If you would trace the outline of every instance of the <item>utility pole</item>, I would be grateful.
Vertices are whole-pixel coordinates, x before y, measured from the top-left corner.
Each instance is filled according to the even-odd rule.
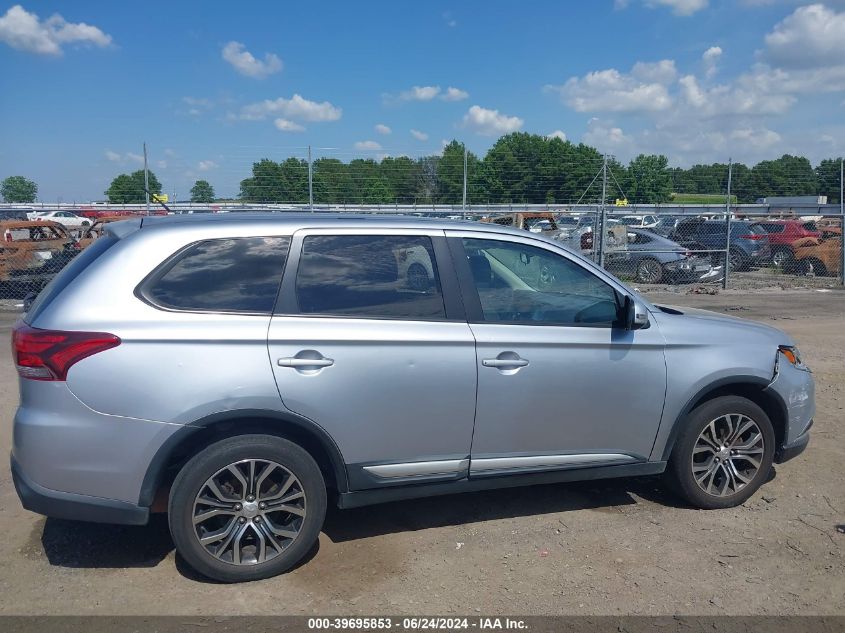
[[[146,199],[146,215],[149,215],[150,211],[149,179],[148,169],[147,150],[146,144],[144,141],[143,146],[144,170],[145,201]]]
[[[313,205],[313,173],[312,162],[311,147],[309,144],[308,149],[308,180],[309,202],[309,209],[312,213],[314,212]]]
[[[598,240],[594,240],[594,248],[598,248],[598,262],[599,266],[604,267],[605,249],[605,240],[606,210],[605,206],[607,185],[607,154],[603,156],[602,177],[602,191],[600,211],[600,218],[598,224]]]
[[[729,157],[728,170],[726,206],[726,230],[725,253],[725,261],[722,287],[725,289],[727,288],[730,265],[730,247],[731,225],[731,201],[732,167],[732,159]]]
[[[467,189],[467,157],[468,153],[466,145],[464,150],[463,173],[463,185],[462,208],[462,219],[466,219],[465,215],[466,213]]]

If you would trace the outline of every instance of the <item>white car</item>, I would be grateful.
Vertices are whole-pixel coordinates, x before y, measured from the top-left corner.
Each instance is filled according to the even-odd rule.
[[[80,229],[84,227],[88,227],[91,223],[90,219],[82,217],[67,211],[50,211],[46,212],[36,212],[27,214],[28,219],[33,220],[48,220],[56,222],[63,225],[66,229]]]
[[[656,215],[627,215],[621,217],[620,221],[624,224],[632,228],[653,228],[657,226],[659,219]]]

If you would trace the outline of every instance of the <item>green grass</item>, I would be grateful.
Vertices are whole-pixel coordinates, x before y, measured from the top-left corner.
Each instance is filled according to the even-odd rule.
[[[674,193],[670,195],[673,202],[680,204],[724,204],[726,199],[725,194],[684,194]],[[736,195],[731,195],[731,201],[734,205],[737,201]]]

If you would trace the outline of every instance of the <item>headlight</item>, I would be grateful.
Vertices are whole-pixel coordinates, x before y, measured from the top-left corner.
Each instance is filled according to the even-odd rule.
[[[795,346],[780,345],[778,349],[780,354],[796,368],[807,371],[809,370],[802,362],[798,348]]]

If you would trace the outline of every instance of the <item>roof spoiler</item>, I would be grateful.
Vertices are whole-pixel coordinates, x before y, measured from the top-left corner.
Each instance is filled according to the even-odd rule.
[[[103,229],[103,233],[117,239],[122,239],[138,230],[142,227],[143,218],[134,218],[113,222],[106,224]]]

